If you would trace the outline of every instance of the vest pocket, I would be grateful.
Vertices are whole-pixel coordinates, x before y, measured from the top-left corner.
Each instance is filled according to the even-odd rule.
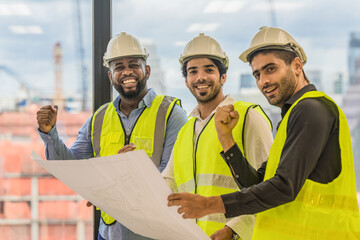
[[[133,142],[135,145],[137,150],[143,150],[151,157],[153,149],[153,140],[152,138],[140,137],[136,137],[138,136],[134,137],[134,142]]]
[[[102,136],[104,140],[108,143],[112,143],[111,144],[123,142],[124,139],[120,139],[125,137],[123,135],[121,132],[112,132],[108,134]]]

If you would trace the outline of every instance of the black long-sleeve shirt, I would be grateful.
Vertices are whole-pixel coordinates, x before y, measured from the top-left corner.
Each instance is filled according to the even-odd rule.
[[[240,150],[236,144],[225,153],[221,153],[222,157],[234,171],[234,178],[238,184],[242,189],[242,191],[224,195],[221,196],[225,206],[226,212],[225,217],[232,217],[245,214],[254,214],[289,202],[294,200],[302,187],[306,179],[310,179],[317,182],[324,183],[330,182],[336,178],[341,171],[341,164],[339,140],[339,130],[338,111],[335,105],[330,101],[324,98],[308,98],[301,101],[295,106],[290,114],[287,125],[287,137],[281,155],[280,161],[275,176],[263,182],[267,161],[257,170],[253,169],[247,162]],[[307,92],[316,90],[315,85],[309,84],[292,96],[284,105],[281,110],[282,118],[294,102]]]

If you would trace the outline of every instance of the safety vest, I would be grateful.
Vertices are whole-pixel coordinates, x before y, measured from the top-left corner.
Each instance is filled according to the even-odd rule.
[[[294,239],[301,240],[346,240],[360,239],[360,227],[359,212],[356,194],[355,178],[353,158],[350,134],[347,122],[344,114],[340,108],[327,96],[323,92],[311,91],[306,93],[294,103],[285,115],[280,125],[270,152],[265,174],[264,181],[274,176],[279,163],[282,151],[286,138],[288,119],[291,112],[298,102],[307,98],[320,98],[329,100],[337,107],[339,122],[339,141],[341,152],[341,172],[338,177],[331,182],[326,184],[319,183],[308,179],[305,182],[295,200],[289,203],[258,213],[252,239],[259,240],[283,239],[290,240]]]
[[[152,160],[156,166],[160,165],[164,142],[167,121],[175,103],[180,105],[179,100],[171,97],[161,95],[157,95],[152,102],[150,107],[145,107],[143,111],[138,118],[129,136],[127,136],[119,116],[113,104],[112,103],[108,103],[100,107],[94,114],[92,118],[91,140],[95,157],[100,157],[112,155],[116,155],[123,146],[133,142],[136,146],[136,150],[144,150]],[[114,224],[115,220],[103,211],[101,211],[101,216],[104,222],[108,225]]]
[[[194,146],[194,132],[196,117],[190,118],[188,122],[183,126],[179,133],[173,149],[174,167],[174,176],[178,191],[179,192],[197,193],[203,196],[216,196],[234,192],[240,190],[234,180],[229,167],[219,154],[223,150],[219,141],[215,127],[214,117],[212,116],[208,123],[202,130],[198,137],[196,144]],[[235,110],[237,110],[240,116],[239,120],[233,131],[234,139],[241,150],[244,154],[243,139],[243,131],[246,117],[250,107],[256,110],[270,122],[260,107],[251,103],[241,102],[236,102],[234,105]],[[224,227],[230,219],[225,218],[224,214],[212,214],[196,220],[197,223],[207,235],[211,235],[216,231]]]

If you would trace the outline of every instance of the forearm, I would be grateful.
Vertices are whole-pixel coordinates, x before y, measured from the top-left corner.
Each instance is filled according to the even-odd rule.
[[[93,157],[93,151],[88,129],[88,121],[80,130],[77,139],[70,149],[64,143],[59,137],[56,127],[54,127],[46,134],[39,131],[39,133],[45,144],[45,148],[46,158],[49,160],[84,159],[88,158]]]
[[[220,143],[222,147],[224,152],[227,152],[233,145],[234,147],[235,141],[232,134],[228,134],[230,135],[218,135],[218,138]]]
[[[74,153],[68,148],[66,146],[62,141],[61,139],[57,139],[57,140],[51,142],[49,141],[45,143],[45,151],[46,159],[49,160],[53,160],[78,159]]]
[[[257,170],[251,166],[247,160],[243,155],[237,144],[234,144],[228,151],[220,153],[223,158],[230,168],[231,171],[235,180],[239,186],[241,188],[245,187],[249,187],[262,181],[263,177],[262,173],[261,171],[257,172]]]
[[[56,125],[47,133],[42,133],[39,129],[39,133],[44,142],[45,146],[45,151],[46,159],[51,160],[74,159],[77,159],[76,155],[72,153],[72,151],[68,148],[66,146],[63,142],[59,137],[56,129]]]
[[[254,214],[270,209],[289,202],[293,201],[297,195],[297,193],[289,184],[285,182],[283,178],[277,176],[266,181],[260,183],[249,188],[244,189],[240,192],[235,192],[230,194],[226,194],[221,196],[226,212],[225,216],[229,218],[230,217],[240,216],[241,215]]]

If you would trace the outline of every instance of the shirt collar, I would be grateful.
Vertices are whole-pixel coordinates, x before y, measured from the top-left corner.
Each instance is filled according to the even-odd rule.
[[[306,93],[310,91],[315,91],[317,90],[314,84],[308,84],[297,92],[290,98],[286,101],[281,109],[281,114],[282,118],[283,118],[291,106],[301,97]]]
[[[209,116],[211,116],[216,112],[216,108],[219,107],[226,105],[233,104],[235,103],[235,99],[229,94],[230,95],[226,95],[223,101],[213,110]],[[197,119],[201,119],[200,115],[199,106],[197,105],[192,111],[189,116],[190,117],[196,117]]]
[[[155,91],[151,88],[149,88],[148,91],[142,100],[139,102],[138,107],[138,108],[149,107],[150,107],[152,102],[156,96],[157,95]],[[117,96],[113,102],[113,104],[117,112],[120,113],[120,109],[119,108],[121,99],[120,95],[118,96]]]

